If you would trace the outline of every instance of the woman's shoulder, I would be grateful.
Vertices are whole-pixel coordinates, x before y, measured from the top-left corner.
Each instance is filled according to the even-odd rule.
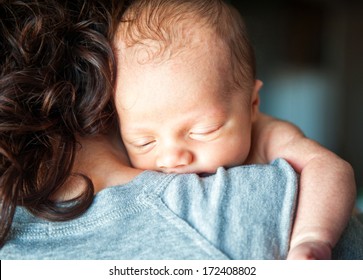
[[[62,258],[72,259],[77,258],[109,259],[116,258],[146,258],[150,259],[159,258],[205,258],[260,259],[284,258],[288,249],[296,192],[296,187],[292,169],[284,161],[280,160],[268,165],[245,166],[228,169],[220,168],[217,173],[204,178],[194,174],[164,174],[152,171],[144,171],[128,183],[105,188],[96,194],[90,208],[78,218],[63,222],[48,222],[35,217],[23,208],[18,208],[15,216],[12,230],[7,243],[0,253],[5,258],[41,258],[45,259]],[[23,250],[29,248],[37,247],[39,254],[28,254]],[[178,244],[178,250],[170,250],[174,244]],[[148,246],[142,246],[143,242],[147,242]],[[113,247],[109,248],[110,241]]]
[[[254,192],[257,197],[264,195],[274,196],[270,193],[276,190],[278,196],[289,192],[294,199],[297,189],[297,175],[291,166],[284,159],[278,159],[268,164],[259,164],[245,165],[226,169],[222,167],[218,169],[216,173],[208,176],[202,177],[195,174],[180,174],[169,178],[169,182],[165,185],[165,189],[161,195],[170,202],[174,200],[176,202],[179,200],[184,201],[183,197],[187,196],[191,199],[200,199],[207,200],[212,197],[222,196],[230,202],[241,199],[241,196],[234,196],[233,193],[249,193]]]
[[[231,258],[236,259],[266,259],[285,258],[287,253],[292,225],[297,193],[297,180],[295,172],[286,161],[279,159],[270,164],[242,166],[228,169],[219,168],[216,174],[204,178],[189,174],[175,176],[160,194],[165,205],[176,215],[185,221],[211,243]]]

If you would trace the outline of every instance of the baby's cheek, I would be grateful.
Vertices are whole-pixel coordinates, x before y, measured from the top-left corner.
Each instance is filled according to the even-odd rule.
[[[132,167],[144,170],[154,170],[153,165],[151,165],[150,160],[146,158],[139,155],[135,155],[131,153],[129,153],[129,155],[130,163]]]
[[[237,163],[235,157],[225,149],[223,150],[212,150],[208,152],[205,152],[204,155],[200,156],[198,162],[200,166],[200,169],[207,173],[213,173],[220,167],[230,167],[238,164]]]
[[[240,145],[234,144],[234,146],[231,146],[225,150],[225,155],[224,162],[225,162],[224,166],[228,167],[239,166],[244,164],[247,158],[249,153],[249,149],[246,149]]]

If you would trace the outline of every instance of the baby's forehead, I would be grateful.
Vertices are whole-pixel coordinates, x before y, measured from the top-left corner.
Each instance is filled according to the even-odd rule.
[[[210,60],[214,58],[223,59],[229,58],[229,48],[226,43],[222,41],[216,33],[216,32],[205,26],[199,26],[185,31],[184,36],[174,36],[174,38],[169,40],[158,40],[146,38],[132,44],[124,38],[119,36],[115,44],[116,48],[119,52],[119,58],[125,62],[137,63],[142,64],[152,63],[154,64],[163,63],[172,60],[184,60],[189,63],[193,60],[203,55],[208,56]]]

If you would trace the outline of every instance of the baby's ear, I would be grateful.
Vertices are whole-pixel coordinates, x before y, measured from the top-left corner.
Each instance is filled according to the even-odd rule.
[[[259,97],[259,91],[262,87],[263,86],[263,82],[259,80],[255,80],[255,84],[252,92],[251,99],[251,119],[253,123],[257,118],[259,111],[260,98]]]

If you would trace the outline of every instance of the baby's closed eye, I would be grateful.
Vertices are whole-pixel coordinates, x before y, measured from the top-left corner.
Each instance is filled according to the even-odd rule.
[[[219,125],[212,125],[197,127],[192,129],[189,133],[189,137],[194,140],[203,141],[210,141],[216,138],[219,134],[223,125],[217,124]]]
[[[140,152],[147,152],[153,148],[156,143],[156,140],[152,137],[141,137],[143,138],[139,138],[127,141],[126,139],[125,143],[128,144],[126,145],[134,149],[135,151]]]

